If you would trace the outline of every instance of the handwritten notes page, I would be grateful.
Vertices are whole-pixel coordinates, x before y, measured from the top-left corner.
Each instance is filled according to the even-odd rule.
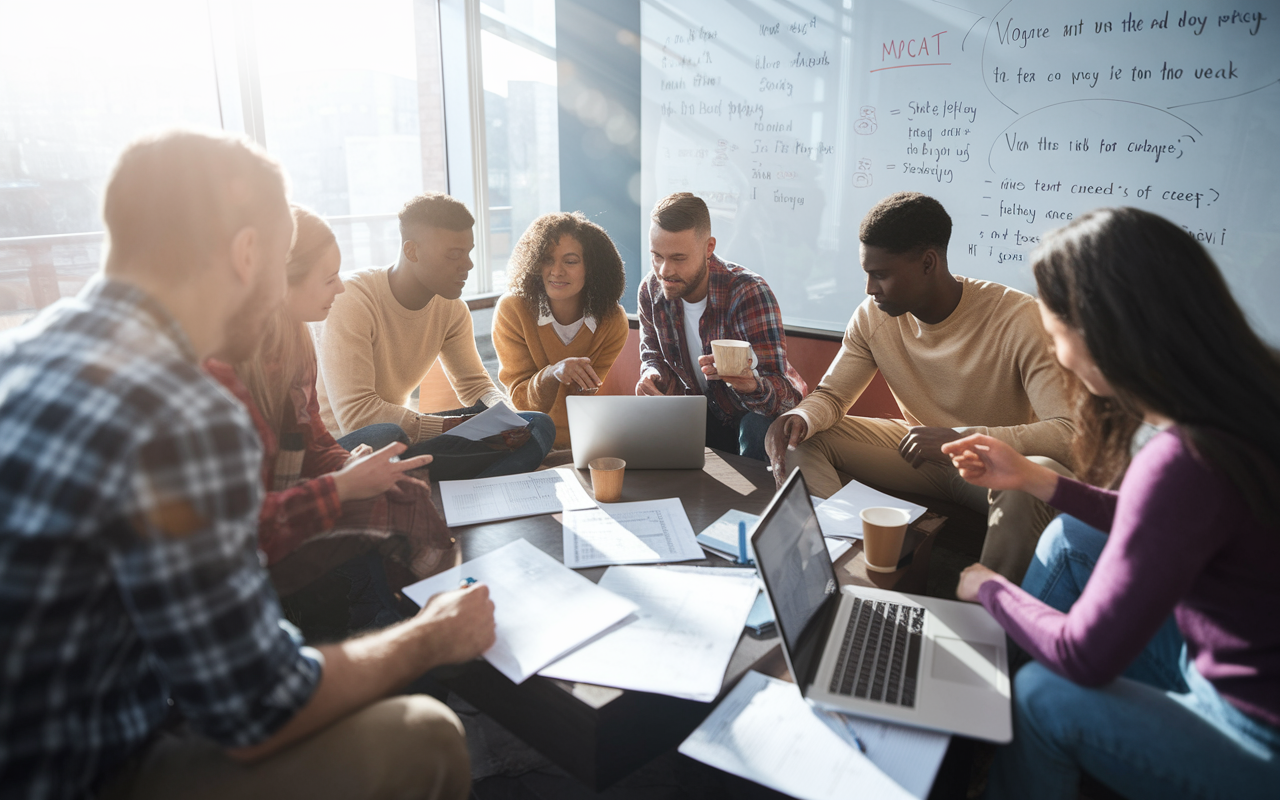
[[[694,572],[647,567],[610,567],[598,585],[639,606],[636,621],[600,637],[540,671],[543,676],[711,702],[718,694],[728,665],[757,592],[757,580],[753,571],[732,569],[705,569]]]
[[[442,503],[447,523],[451,527],[476,524],[519,517],[560,512],[564,510],[593,507],[595,503],[569,469],[555,469],[515,475],[456,481],[443,481],[439,484]]]
[[[875,798],[879,800],[905,800],[912,796],[862,754],[847,733],[838,730],[824,714],[806,702],[795,685],[750,671],[699,727],[680,746],[678,752],[709,765],[803,800],[846,800],[850,798]]]
[[[486,584],[495,607],[497,641],[483,656],[500,672],[515,683],[520,683],[554,660],[629,617],[637,608],[635,603],[621,598],[569,569],[524,540],[517,540],[496,550],[437,575],[406,587],[403,591],[413,602],[423,605],[435,594],[457,588],[465,578],[470,577]]]
[[[675,498],[657,500],[608,504],[585,509],[567,510],[563,516],[564,565],[575,569],[595,566],[625,564],[666,563],[700,559],[704,557],[680,500]]]

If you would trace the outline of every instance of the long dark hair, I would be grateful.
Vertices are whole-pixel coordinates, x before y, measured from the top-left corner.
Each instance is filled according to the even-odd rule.
[[[1195,452],[1218,467],[1243,494],[1256,518],[1280,525],[1280,513],[1272,503],[1280,494],[1280,361],[1253,330],[1205,249],[1179,226],[1157,215],[1131,207],[1094,210],[1047,235],[1032,258],[1039,295],[1046,308],[1081,334],[1097,366],[1115,391],[1114,402],[1127,414],[1144,407],[1174,420]]]
[[[512,293],[525,299],[537,311],[548,309],[549,304],[541,273],[542,261],[549,257],[563,235],[570,235],[582,245],[585,276],[583,292],[583,313],[603,321],[616,311],[625,286],[624,264],[614,244],[604,229],[588,219],[581,212],[545,214],[534,220],[518,241],[510,259],[509,287]]]

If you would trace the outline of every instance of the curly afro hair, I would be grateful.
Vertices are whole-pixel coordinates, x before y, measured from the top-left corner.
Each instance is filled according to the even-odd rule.
[[[541,275],[541,265],[550,255],[562,236],[570,235],[582,245],[585,270],[583,313],[602,320],[615,311],[625,288],[624,264],[614,244],[604,229],[586,218],[581,212],[566,213],[561,212],[544,215],[534,220],[518,241],[510,258],[509,288],[512,294],[521,297],[540,310],[549,309],[549,303]]]
[[[863,218],[858,237],[865,246],[881,248],[895,254],[933,247],[945,254],[952,230],[952,219],[936,199],[917,192],[899,192],[882,199]]]

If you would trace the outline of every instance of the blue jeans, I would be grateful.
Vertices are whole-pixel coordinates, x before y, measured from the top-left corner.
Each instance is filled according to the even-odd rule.
[[[1022,588],[1056,610],[1067,612],[1081,594],[1108,539],[1106,534],[1068,515],[1061,515],[1050,522],[1040,538],[1033,558],[1022,583]],[[1163,689],[1184,693],[1189,691],[1178,662],[1185,643],[1172,614],[1153,637],[1144,650],[1123,673],[1123,677]]]
[[[525,473],[537,469],[553,446],[556,432],[554,423],[548,415],[537,412],[519,412],[519,416],[529,422],[530,440],[508,455],[487,467],[474,477],[489,477]],[[401,441],[409,445],[408,438],[398,426],[384,423],[367,426],[339,439],[338,443],[349,450],[362,443],[368,444],[376,450],[394,441]],[[409,446],[401,457],[407,458],[432,452],[432,440],[428,439]],[[471,407],[442,412],[438,412],[438,416],[459,416],[479,413],[487,409],[483,404],[479,403]],[[451,480],[454,476],[443,474],[439,465],[432,465],[432,478],[436,480]]]
[[[367,444],[376,451],[394,442],[400,442],[406,445],[411,444],[408,435],[397,425],[393,423],[377,423],[359,429],[336,440],[338,444],[349,452],[353,450],[360,444]]]
[[[708,408],[706,442],[707,446],[762,461],[768,461],[764,443],[765,434],[776,417],[767,417],[757,413],[745,413],[731,422],[720,421]]]
[[[1124,676],[1101,688],[1084,688],[1034,662],[1020,670],[1014,680],[1014,741],[999,750],[991,770],[986,797],[1076,800],[1081,769],[1128,798],[1209,797],[1247,798],[1273,796],[1280,779],[1280,730],[1250,718],[1223,699],[1189,662],[1172,619],[1162,627]],[[1073,518],[1062,515],[1045,530],[1023,587],[1060,610],[1068,609],[1087,581],[1107,536]]]

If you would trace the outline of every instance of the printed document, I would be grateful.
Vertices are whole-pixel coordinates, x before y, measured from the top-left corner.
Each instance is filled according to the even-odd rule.
[[[802,800],[844,800],[861,797],[883,800],[906,800],[912,796],[861,753],[848,734],[837,729],[824,713],[806,702],[795,685],[749,671],[701,725],[679,746],[679,753]]]
[[[472,578],[487,585],[495,607],[496,643],[483,655],[499,672],[518,684],[561,656],[628,618],[637,609],[637,605],[614,594],[567,568],[525,540],[517,540],[483,556],[404,588],[404,594],[421,606],[437,593],[458,588],[463,579]]]
[[[692,570],[618,566],[608,569],[598,585],[638,605],[637,620],[593,641],[540,671],[543,676],[600,685],[662,694],[710,703],[719,693],[725,672],[759,588],[754,571],[723,568]]]
[[[890,507],[908,510],[912,524],[928,510],[924,506],[916,505],[876,490],[856,481],[851,481],[819,505],[816,510],[823,536],[853,539],[861,539],[863,535],[860,513],[863,509],[871,507]]]
[[[570,469],[562,468],[514,475],[477,479],[440,482],[440,494],[447,524],[452,527],[476,524],[520,517],[560,512],[565,510],[593,507],[595,503]]]
[[[623,503],[601,504],[595,508],[566,510],[563,516],[563,557],[565,566],[576,569],[595,566],[625,564],[664,563],[704,559],[704,554],[698,544],[687,516],[678,498]]]
[[[477,441],[510,429],[527,427],[529,423],[504,403],[499,403],[448,431],[448,435],[456,436],[470,440]]]

